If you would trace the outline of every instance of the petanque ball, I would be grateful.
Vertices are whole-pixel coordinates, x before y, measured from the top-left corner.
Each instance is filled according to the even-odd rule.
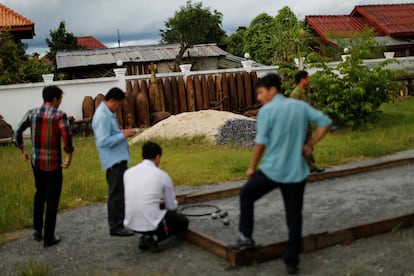
[[[218,214],[215,212],[211,214],[211,218],[213,219],[217,219],[218,218]]]
[[[223,211],[220,213],[220,217],[223,218],[227,217],[228,216],[228,212],[227,211]]]
[[[229,226],[229,219],[227,218],[223,218],[223,224],[227,226],[228,224]]]

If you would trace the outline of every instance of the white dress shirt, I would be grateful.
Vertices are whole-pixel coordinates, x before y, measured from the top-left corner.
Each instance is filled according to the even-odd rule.
[[[124,225],[135,231],[141,232],[152,231],[156,229],[168,210],[175,210],[177,206],[176,196],[172,181],[168,174],[159,168],[151,160],[143,160],[141,163],[127,170],[124,175],[125,199],[125,214]],[[162,197],[165,202],[165,209],[161,210],[159,205]]]

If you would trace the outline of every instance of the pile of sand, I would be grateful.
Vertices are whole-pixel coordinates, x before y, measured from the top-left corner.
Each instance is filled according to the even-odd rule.
[[[134,144],[140,141],[149,140],[155,138],[162,138],[169,139],[183,137],[205,136],[208,139],[214,143],[223,144],[232,143],[240,145],[251,145],[252,136],[254,140],[254,136],[256,129],[256,120],[229,112],[210,110],[202,110],[204,111],[182,113],[177,115],[174,115],[158,123],[130,140],[130,145]],[[249,143],[238,143],[241,138],[244,142],[248,136]]]

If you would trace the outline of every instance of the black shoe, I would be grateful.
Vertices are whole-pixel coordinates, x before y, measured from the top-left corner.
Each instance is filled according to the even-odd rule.
[[[298,270],[298,266],[287,266],[287,272],[289,275],[293,275],[298,273],[299,269]]]
[[[112,231],[111,229],[110,234],[110,236],[118,236],[122,237],[133,236],[134,234],[134,232],[126,228],[120,228],[122,229]]]
[[[54,236],[54,238],[50,240],[46,240],[45,238],[44,242],[44,248],[50,247],[59,243],[61,240],[59,236]]]
[[[325,171],[325,168],[313,168],[311,171],[311,173],[321,173]]]
[[[242,240],[239,238],[236,243],[229,245],[230,248],[233,249],[243,250],[255,248],[255,241],[251,238],[247,238],[249,239]]]
[[[42,231],[36,230],[35,230],[33,234],[33,236],[35,240],[40,242],[42,239]]]
[[[143,250],[147,250],[150,246],[152,241],[152,237],[149,235],[142,235],[139,240],[139,249]]]
[[[158,246],[158,244],[151,235],[144,235],[140,238],[139,243],[139,249],[143,250],[143,251],[147,250],[153,253],[158,253],[162,251]]]

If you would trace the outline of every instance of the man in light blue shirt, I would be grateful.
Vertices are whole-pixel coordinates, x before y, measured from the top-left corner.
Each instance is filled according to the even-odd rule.
[[[108,221],[111,236],[130,236],[134,233],[123,226],[124,217],[124,190],[123,175],[127,168],[130,157],[128,145],[126,138],[134,135],[137,130],[129,129],[121,130],[115,114],[122,106],[125,96],[124,92],[118,88],[111,88],[105,96],[105,100],[97,108],[93,118],[92,125],[95,137],[96,143],[103,169],[106,171],[106,177],[108,184]]]
[[[285,207],[287,225],[289,232],[289,241],[288,248],[284,256],[284,260],[289,274],[294,274],[298,272],[299,258],[301,246],[303,198],[306,181],[309,174],[309,169],[304,158],[312,154],[313,146],[323,138],[328,131],[332,121],[321,112],[315,109],[305,102],[286,98],[281,93],[281,81],[279,76],[275,74],[269,74],[258,80],[256,87],[258,100],[265,105],[259,111],[257,122],[257,132],[253,158],[250,167],[246,173],[250,179],[242,188],[240,194],[240,220],[239,225],[240,237],[236,243],[230,246],[235,249],[242,249],[253,248],[255,244],[252,237],[254,220],[254,202],[277,187],[281,189]],[[304,145],[308,124],[315,123],[318,127],[311,139]],[[263,155],[263,161],[258,171],[257,168]]]

